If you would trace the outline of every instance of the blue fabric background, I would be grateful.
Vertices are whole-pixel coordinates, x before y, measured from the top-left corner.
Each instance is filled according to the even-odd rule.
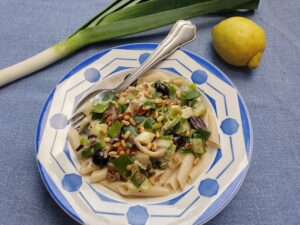
[[[266,30],[267,38],[267,48],[259,68],[253,71],[232,67],[225,63],[216,55],[211,46],[210,32],[213,26],[225,17],[213,15],[197,18],[193,20],[198,26],[198,35],[197,40],[185,47],[211,61],[225,72],[239,89],[248,107],[252,119],[254,135],[254,152],[250,170],[240,190],[229,205],[208,224],[240,225],[293,224],[300,224],[300,115],[300,69],[299,65],[300,53],[300,0],[274,1],[262,1],[259,9],[253,15],[247,13],[247,17],[252,18]],[[34,145],[35,133],[40,111],[48,95],[60,78],[81,61],[87,57],[112,46],[136,42],[160,42],[170,28],[167,27],[120,40],[116,40],[90,46],[44,70],[0,89],[0,225],[62,225],[77,224],[63,212],[46,191],[36,166]],[[10,65],[35,54],[63,39],[109,1],[97,0],[0,0],[0,68]]]

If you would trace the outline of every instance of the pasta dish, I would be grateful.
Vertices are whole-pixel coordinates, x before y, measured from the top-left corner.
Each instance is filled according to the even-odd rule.
[[[152,71],[138,80],[121,93],[111,94],[106,95],[102,100],[87,104],[85,110],[88,116],[81,122],[79,130],[71,127],[68,135],[70,143],[80,163],[79,173],[84,176],[88,175],[91,183],[100,183],[110,189],[124,196],[165,196],[177,190],[183,189],[186,185],[193,182],[202,172],[201,165],[207,151],[211,151],[219,146],[219,136],[217,131],[215,118],[210,109],[203,93],[198,90],[196,85],[179,76],[168,75],[162,71]]]

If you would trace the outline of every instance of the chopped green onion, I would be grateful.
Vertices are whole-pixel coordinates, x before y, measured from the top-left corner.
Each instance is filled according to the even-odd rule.
[[[181,154],[194,154],[193,150],[191,148],[187,148],[183,147],[184,148],[181,148],[177,151]]]
[[[132,182],[136,187],[140,187],[145,180],[146,178],[144,174],[143,174],[139,171],[137,171],[130,179]]]
[[[160,122],[153,124],[152,128],[154,129],[158,129],[162,127],[163,124]]]
[[[143,123],[144,117],[140,116],[135,116],[133,117],[135,122],[138,124],[140,124],[142,121]]]
[[[170,96],[174,96],[176,94],[176,90],[173,85],[170,84],[166,82],[163,83],[167,86],[167,87],[169,91]]]
[[[88,140],[88,137],[86,136],[82,136],[80,139],[80,144],[83,145],[87,144]]]
[[[111,161],[115,167],[116,169],[122,176],[127,177],[131,176],[131,170],[127,170],[127,166],[131,164],[133,164],[133,160],[128,156],[126,155],[122,155],[117,158],[116,158]]]
[[[122,129],[122,133],[124,133],[125,134],[128,130],[132,136],[136,137],[138,134],[135,128],[136,127],[134,127],[130,125],[131,126],[123,126]]]
[[[99,143],[96,144],[92,147],[84,150],[83,152],[82,150],[81,156],[86,158],[89,157],[93,156],[94,154],[102,149],[102,145]]]
[[[119,103],[118,105],[119,107],[118,106],[119,112],[120,114],[125,112],[126,110],[126,106],[122,104]]]
[[[154,102],[149,100],[146,100],[143,104],[143,106],[151,106],[151,109],[156,109],[156,106]]]
[[[98,103],[92,108],[92,112],[95,113],[102,113],[107,110],[110,104],[110,102],[106,101],[107,102],[102,102]]]
[[[198,129],[193,133],[192,137],[195,138],[201,138],[205,140],[206,140],[210,137],[211,133],[208,131],[204,129],[200,128]]]
[[[145,120],[144,124],[144,128],[146,129],[150,129],[154,128],[152,127],[154,123],[155,125],[156,121],[152,118],[154,117],[149,117]]]
[[[181,94],[181,98],[185,100],[189,100],[194,99],[202,95],[200,93],[198,90],[193,89],[191,90],[182,92]]]
[[[176,130],[180,124],[180,118],[178,118],[171,121],[168,121],[163,127],[163,134],[166,135],[170,135],[174,133],[175,133]]]
[[[121,129],[123,125],[119,120],[117,120],[109,127],[108,128],[108,135],[112,138],[118,137],[121,131]]]

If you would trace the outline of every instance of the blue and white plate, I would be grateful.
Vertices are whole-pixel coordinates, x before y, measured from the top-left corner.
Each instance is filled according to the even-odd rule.
[[[217,119],[217,123],[220,136],[220,148],[211,154],[210,161],[200,176],[193,184],[188,186],[181,192],[175,193],[169,196],[156,198],[125,198],[113,192],[98,184],[92,185],[85,178],[80,176],[78,172],[79,164],[68,143],[67,136],[68,126],[67,121],[70,117],[74,106],[82,94],[96,83],[108,76],[116,76],[126,70],[138,67],[156,47],[156,44],[131,44],[112,48],[97,54],[85,60],[68,73],[59,83],[49,96],[43,108],[38,125],[36,139],[36,152],[39,170],[49,192],[59,205],[73,218],[80,223],[92,225],[97,224],[130,224],[134,225],[169,224],[201,224],[208,221],[224,208],[236,193],[245,178],[250,162],[252,151],[252,131],[250,118],[244,102],[238,91],[226,75],[213,65],[202,58],[190,52],[180,49],[156,67],[184,77],[198,85],[199,89],[205,92]]]

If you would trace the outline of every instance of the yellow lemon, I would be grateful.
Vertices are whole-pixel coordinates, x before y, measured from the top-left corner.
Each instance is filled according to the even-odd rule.
[[[265,31],[261,27],[251,20],[243,17],[232,17],[222,21],[213,28],[212,33],[212,37],[213,47],[223,60],[230,64],[237,66],[247,66],[250,68],[256,68],[259,64],[264,51],[266,46],[266,38]]]

